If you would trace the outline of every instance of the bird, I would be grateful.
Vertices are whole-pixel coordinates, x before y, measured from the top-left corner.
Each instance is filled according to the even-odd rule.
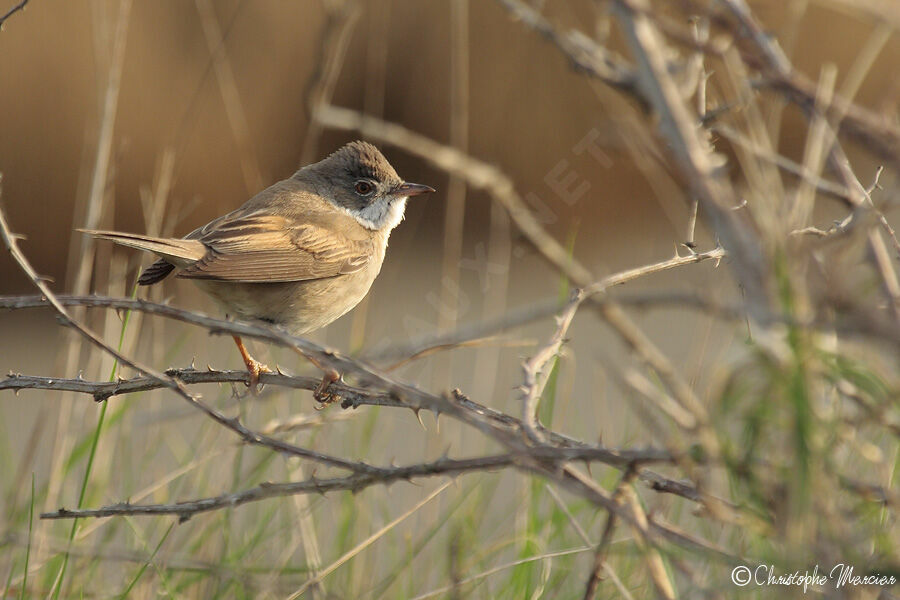
[[[156,284],[172,274],[195,283],[223,309],[227,318],[278,327],[293,335],[303,335],[324,327],[354,308],[365,297],[381,269],[391,232],[403,220],[408,198],[436,191],[430,186],[403,181],[378,148],[367,142],[354,140],[320,161],[300,168],[293,175],[256,194],[236,210],[215,219],[181,238],[165,238],[113,231],[78,230],[95,238],[154,253],[159,259],[143,270],[137,282],[141,287]],[[249,374],[251,391],[256,391],[260,374],[272,370],[251,356],[239,335],[232,336]],[[316,400],[325,404],[336,397],[327,390],[341,375],[307,355],[303,355],[325,374],[313,394]]]

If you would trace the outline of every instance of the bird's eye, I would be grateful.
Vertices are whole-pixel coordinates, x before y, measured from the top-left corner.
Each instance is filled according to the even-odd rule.
[[[364,180],[356,181],[355,188],[356,193],[362,196],[366,196],[372,193],[374,186],[369,182]]]

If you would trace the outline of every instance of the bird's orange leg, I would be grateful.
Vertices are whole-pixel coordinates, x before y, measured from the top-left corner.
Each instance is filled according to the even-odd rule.
[[[260,373],[271,373],[272,370],[252,357],[246,348],[242,340],[239,336],[233,335],[233,339],[240,353],[250,375],[250,380],[249,387],[255,394],[259,381]]]

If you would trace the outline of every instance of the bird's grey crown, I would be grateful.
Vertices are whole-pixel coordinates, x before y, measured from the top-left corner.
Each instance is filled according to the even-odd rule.
[[[330,161],[342,168],[347,176],[355,180],[360,179],[368,179],[385,183],[402,182],[399,176],[381,152],[373,145],[363,141],[354,141],[345,145],[327,157],[325,161]]]

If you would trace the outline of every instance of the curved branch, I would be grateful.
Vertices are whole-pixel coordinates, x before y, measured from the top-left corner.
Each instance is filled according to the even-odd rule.
[[[509,468],[517,466],[517,457],[512,454],[499,454],[466,459],[450,459],[446,457],[431,462],[399,467],[382,468],[378,472],[358,473],[343,477],[320,479],[314,477],[300,482],[264,483],[250,489],[228,494],[169,504],[136,505],[126,502],[110,505],[95,509],[72,510],[64,508],[40,514],[41,519],[101,518],[129,515],[177,515],[182,522],[197,514],[277,497],[316,493],[321,494],[337,491],[350,491],[355,493],[375,485],[387,485],[399,481],[409,481],[429,477]],[[664,493],[670,493],[696,502],[700,501],[697,491],[689,484],[669,479],[649,470],[643,470],[637,475],[653,490]],[[556,452],[564,461],[573,456],[580,456],[579,460],[600,461],[589,452],[574,452],[559,448]],[[631,465],[639,463],[636,458]]]

